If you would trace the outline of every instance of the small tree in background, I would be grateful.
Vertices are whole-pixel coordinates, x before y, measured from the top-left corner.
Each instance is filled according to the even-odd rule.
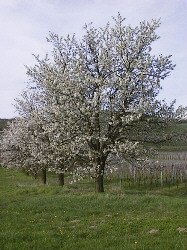
[[[3,131],[0,142],[1,162],[2,165],[8,168],[12,168],[23,169],[27,172],[32,172],[35,176],[39,170],[39,167],[37,163],[36,158],[32,155],[31,146],[33,146],[33,142],[31,136],[28,129],[28,125],[25,120],[21,119],[17,119],[8,124],[7,128]]]

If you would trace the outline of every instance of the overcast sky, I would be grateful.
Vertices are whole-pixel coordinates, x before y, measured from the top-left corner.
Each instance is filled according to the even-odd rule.
[[[173,55],[172,60],[177,65],[175,69],[168,78],[163,81],[163,89],[160,98],[165,99],[170,103],[173,99],[177,99],[177,105],[182,105],[187,106],[187,82],[186,78],[187,64],[187,0],[0,0],[0,29],[1,33],[0,44],[0,118],[11,118],[16,116],[14,105],[14,99],[18,97],[27,84],[26,70],[24,65],[33,66],[35,61],[32,54],[39,54],[43,56],[52,49],[46,41],[50,30],[62,36],[75,33],[78,36],[84,33],[82,29],[85,23],[93,22],[96,27],[101,27],[111,20],[111,16],[116,16],[119,10],[123,17],[126,17],[126,23],[134,26],[143,20],[150,20],[154,18],[161,18],[161,27],[156,31],[160,38],[153,46],[154,54]]]

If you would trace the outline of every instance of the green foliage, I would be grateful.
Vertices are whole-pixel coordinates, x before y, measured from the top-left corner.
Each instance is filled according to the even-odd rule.
[[[176,249],[185,250],[187,243],[186,231],[185,230],[187,224],[186,217],[187,198],[184,185],[181,185],[177,190],[174,186],[170,189],[156,189],[148,191],[142,188],[141,190],[128,187],[121,188],[118,183],[108,181],[105,194],[93,194],[93,183],[87,183],[68,185],[63,189],[53,184],[44,186],[40,184],[40,180],[34,180],[22,173],[0,168],[0,200],[1,222],[0,235],[1,249],[25,249],[96,249]],[[56,180],[51,176],[52,183]]]

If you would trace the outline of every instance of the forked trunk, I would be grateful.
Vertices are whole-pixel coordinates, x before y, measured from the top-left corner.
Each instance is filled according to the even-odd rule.
[[[59,186],[64,186],[64,173],[58,173],[58,182]]]
[[[46,169],[42,169],[42,183],[45,184],[46,184],[46,178],[47,180],[46,173]]]

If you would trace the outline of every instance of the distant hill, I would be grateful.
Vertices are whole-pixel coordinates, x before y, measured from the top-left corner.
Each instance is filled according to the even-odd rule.
[[[187,120],[183,120],[172,127],[171,130],[174,134],[179,136],[178,140],[177,138],[176,138],[170,141],[166,142],[162,144],[159,150],[162,151],[187,151]]]

